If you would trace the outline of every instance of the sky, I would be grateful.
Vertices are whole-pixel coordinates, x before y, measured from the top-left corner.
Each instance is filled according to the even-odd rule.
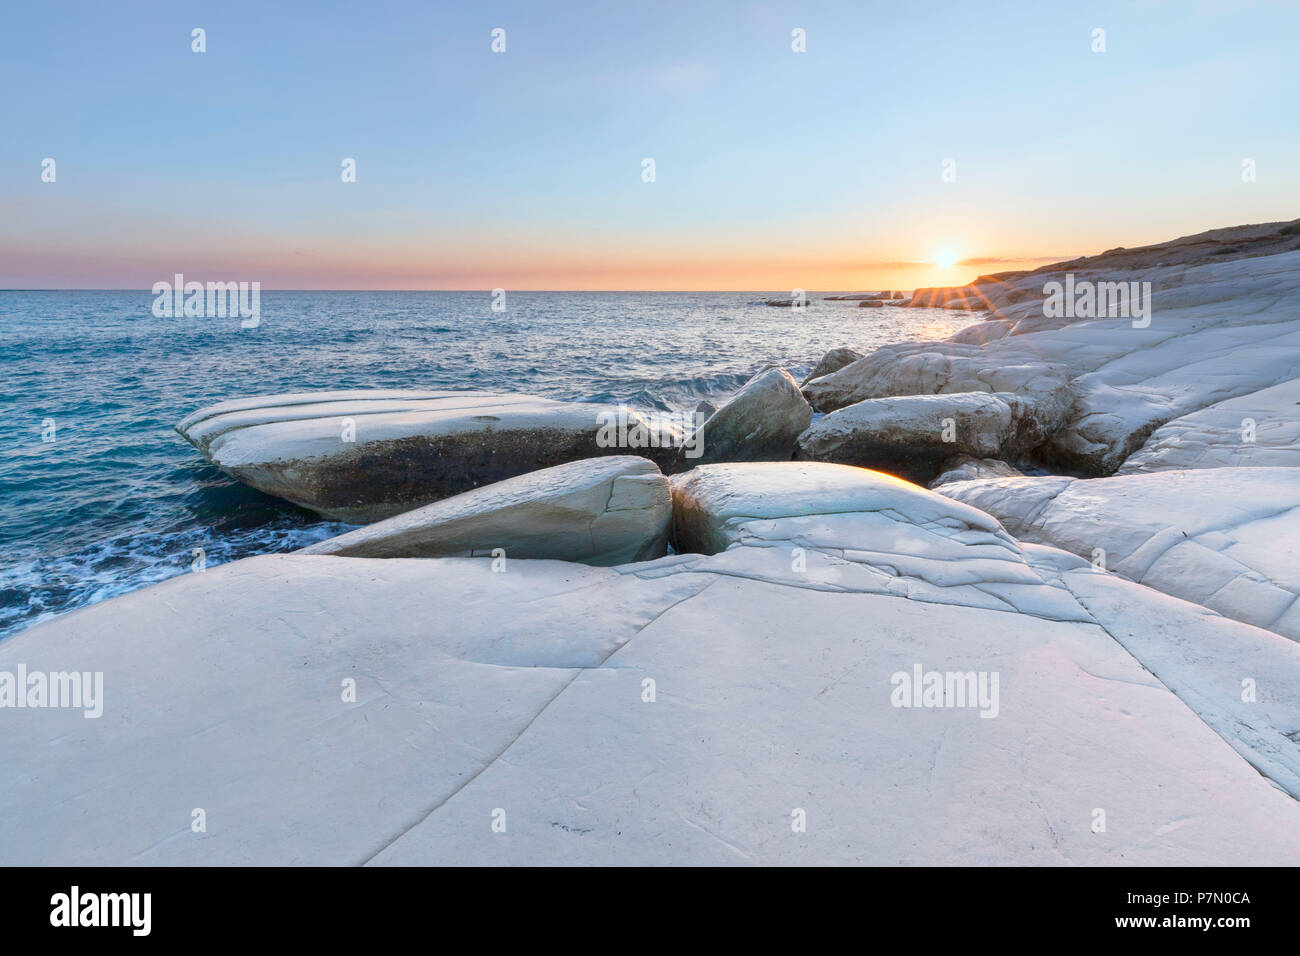
[[[959,284],[977,276],[1226,226],[1300,217],[1300,2],[1073,2],[543,2],[532,3],[134,2],[7,4],[0,42],[0,288],[150,288],[157,280],[260,281],[264,289],[869,290]],[[343,160],[355,159],[356,182],[343,182]],[[204,29],[206,52],[192,50],[194,28]],[[505,31],[505,52],[491,50],[496,28]],[[54,182],[42,181],[47,159],[54,159]]]

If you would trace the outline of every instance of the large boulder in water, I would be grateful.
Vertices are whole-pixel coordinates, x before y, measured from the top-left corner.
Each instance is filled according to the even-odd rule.
[[[735,395],[712,415],[682,449],[675,465],[676,470],[687,469],[699,464],[723,461],[778,461],[791,459],[798,436],[809,426],[813,413],[792,376],[783,368],[771,367],[754,376]],[[698,450],[699,454],[691,458],[692,449]]]
[[[806,377],[803,384],[813,380],[830,374],[864,357],[863,354],[849,348],[842,347],[828,350],[816,364]]]
[[[652,461],[634,456],[611,456],[572,462],[521,475],[448,498],[307,547],[299,553],[378,558],[460,556],[488,556],[500,549],[507,558],[547,558],[607,566],[657,558],[665,555],[671,514],[668,480]]]
[[[462,391],[360,390],[312,392],[232,400],[199,410],[181,421],[175,429],[221,470],[254,487],[334,519],[357,523],[377,521],[480,486],[569,461],[620,453],[620,445],[603,440],[618,415],[644,431],[651,446],[636,449],[663,466],[671,462],[681,438],[644,424],[634,411],[581,403],[565,403],[526,395]]]

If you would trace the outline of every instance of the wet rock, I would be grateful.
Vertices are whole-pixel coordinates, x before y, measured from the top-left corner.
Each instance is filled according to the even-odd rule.
[[[682,449],[674,468],[679,471],[701,464],[722,461],[761,461],[790,460],[797,437],[807,428],[812,416],[812,411],[792,376],[784,368],[769,368],[748,381],[734,397],[717,410]],[[698,445],[699,455],[691,457],[691,445]]]
[[[395,390],[361,390],[300,393],[233,400],[199,410],[176,425],[176,430],[202,452],[211,463],[242,482],[334,519],[357,523],[380,520],[479,486],[565,462],[626,452],[627,447],[604,441],[609,417],[619,411],[591,404],[562,402],[506,393]],[[665,466],[674,458],[681,436],[661,435],[631,410],[621,412],[650,437],[636,451]]]

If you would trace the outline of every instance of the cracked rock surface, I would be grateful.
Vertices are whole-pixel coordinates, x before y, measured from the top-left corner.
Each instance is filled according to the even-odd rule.
[[[1238,468],[1168,471],[1087,480],[1064,477],[982,479],[944,484],[941,493],[993,514],[1020,540],[1052,545],[1091,560],[1097,549],[1104,553],[1104,566],[1128,579],[1300,641],[1300,471],[1290,468]]]
[[[1142,447],[1124,462],[1116,474],[1130,474],[1179,469],[1245,466],[1273,466],[1300,467],[1300,378],[1221,402],[1171,421],[1154,431]]]
[[[1061,549],[1017,542],[995,519],[971,506],[884,475],[840,465],[800,462],[704,466],[673,480],[678,538],[702,551],[604,569],[544,559],[511,561],[505,574],[478,558],[382,560],[299,554],[250,558],[165,582],[34,627],[0,644],[0,668],[103,670],[104,717],[86,720],[78,710],[10,710],[0,742],[0,863],[467,863],[1294,864],[1300,857],[1300,763],[1296,753],[1300,644],[1103,572]],[[896,706],[893,677],[923,669],[999,676],[995,718],[976,706]],[[1258,680],[1258,704],[1242,703],[1241,677]],[[190,831],[192,808],[205,808],[207,832]],[[1106,811],[1106,831],[1093,832],[1094,809]],[[796,810],[806,814],[806,832],[790,826]]]
[[[1082,261],[1070,269],[1078,282],[1150,282],[1152,295],[1148,325],[1142,317],[1092,318],[1049,317],[1044,314],[1043,285],[1062,278],[1061,272],[1020,274],[993,284],[990,318],[947,341],[890,345],[803,386],[803,392],[815,409],[829,411],[866,400],[897,396],[1012,391],[1025,401],[1040,429],[1052,433],[1041,452],[1058,467],[1097,477],[1112,474],[1162,425],[1211,406],[1300,378],[1300,320],[1294,305],[1300,293],[1300,250],[1225,261],[1126,267],[1123,259],[1103,269]],[[1280,461],[1241,461],[1245,464],[1276,464]]]

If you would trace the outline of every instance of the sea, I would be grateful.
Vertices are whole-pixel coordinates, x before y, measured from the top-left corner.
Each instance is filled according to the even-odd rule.
[[[504,390],[582,402],[626,404],[643,410],[690,411],[703,399],[719,405],[768,362],[782,364],[800,379],[826,350],[844,345],[864,352],[892,342],[945,338],[980,319],[967,313],[936,309],[859,308],[856,302],[825,301],[815,292],[804,310],[767,306],[765,300],[790,296],[769,292],[507,292],[503,300],[486,292],[262,292],[258,327],[244,329],[239,318],[156,317],[148,291],[0,291],[0,637],[43,620],[189,571],[200,558],[207,567],[257,554],[292,551],[350,528],[239,484],[208,464],[172,428],[182,417],[206,405],[237,397],[321,389],[394,388]]]

